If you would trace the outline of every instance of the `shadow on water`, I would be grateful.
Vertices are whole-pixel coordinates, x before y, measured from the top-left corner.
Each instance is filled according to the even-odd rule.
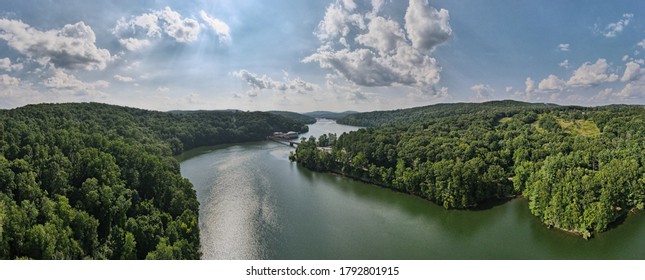
[[[255,237],[246,245],[253,246],[255,254],[247,256],[268,259],[508,259],[645,259],[645,215],[639,213],[626,215],[610,225],[608,231],[596,234],[590,241],[549,228],[529,212],[527,199],[521,197],[492,201],[470,210],[449,210],[422,198],[361,182],[335,174],[313,172],[285,159],[289,150],[267,142],[258,142],[239,145],[222,145],[189,151],[181,160],[185,173],[191,175],[200,196],[231,200],[211,193],[226,188],[226,195],[241,196],[241,190],[252,190],[253,195],[237,204],[209,204],[214,208],[228,205],[226,210],[235,214],[244,209],[248,210],[249,223],[241,224],[242,220],[230,220],[230,226],[238,226]],[[245,241],[232,235],[229,241],[212,235],[220,247],[238,251],[240,244],[227,246],[225,242]],[[214,163],[218,167],[227,166],[226,172],[210,175]],[[236,180],[228,170],[238,170],[246,181]],[[214,185],[213,178],[218,178],[226,184]],[[230,258],[234,255],[218,255],[218,258]],[[216,228],[228,233],[232,229]],[[204,156],[215,151],[211,158]],[[239,158],[245,154],[246,161]]]
[[[581,236],[569,233],[553,228],[546,227],[538,218],[534,216],[526,208],[526,217],[518,218],[517,224],[528,223],[527,241],[524,245],[528,254],[514,257],[520,259],[542,259],[565,260],[571,259],[584,260],[634,259],[645,259],[645,252],[641,249],[645,245],[645,241],[642,237],[645,233],[643,215],[631,215],[622,218],[620,222],[603,232],[594,234],[589,240],[585,240]]]
[[[257,141],[255,142],[239,143],[223,144],[211,146],[207,146],[199,147],[186,151],[173,157],[179,162],[187,161],[193,158],[208,154],[217,151],[225,150],[225,149],[233,147],[248,148],[254,146],[259,146],[267,142],[265,141]]]
[[[479,204],[475,207],[470,209],[466,209],[466,210],[471,211],[484,211],[489,210],[498,206],[500,206],[505,204],[512,200],[518,198],[515,196],[511,196],[513,197],[508,197],[496,199],[484,202]]]
[[[546,227],[528,208],[528,201],[522,197],[507,198],[489,202],[474,209],[466,210],[453,209],[447,210],[436,204],[425,199],[378,186],[356,181],[340,175],[328,173],[315,173],[293,163],[293,167],[312,185],[320,185],[329,186],[344,193],[348,197],[355,197],[360,200],[364,200],[383,208],[394,208],[401,212],[409,219],[441,227],[441,232],[454,240],[461,240],[462,243],[474,240],[490,247],[496,253],[489,255],[492,259],[645,259],[645,251],[635,250],[632,246],[645,245],[645,241],[638,237],[638,232],[644,232],[645,228],[637,222],[644,223],[641,213],[625,215],[610,225],[607,231],[596,234],[590,240],[555,229]],[[467,259],[479,259],[488,258],[476,253],[462,255]],[[511,248],[505,248],[501,243],[507,243]],[[437,258],[431,255],[426,258]]]
[[[627,220],[628,216],[636,215],[639,213],[637,212],[634,213],[628,212],[618,217],[612,222],[607,225],[607,231],[617,228],[620,226]]]
[[[384,209],[396,209],[404,214],[407,219],[416,220],[423,224],[430,224],[440,226],[444,232],[448,232],[455,238],[468,238],[476,235],[482,230],[495,224],[496,215],[488,213],[492,210],[496,212],[494,208],[511,200],[509,199],[497,201],[476,210],[446,209],[426,199],[420,197],[379,186],[362,182],[340,175],[332,173],[319,173],[311,171],[301,166],[292,163],[302,177],[306,178],[311,185],[330,187],[343,193],[345,197],[350,197],[349,201],[364,201]]]

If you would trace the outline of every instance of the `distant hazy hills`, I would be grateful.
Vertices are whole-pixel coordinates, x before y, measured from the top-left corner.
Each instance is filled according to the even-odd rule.
[[[334,112],[328,111],[317,111],[305,113],[298,113],[286,111],[268,111],[268,112],[286,117],[296,121],[303,122],[309,124],[315,123],[317,118],[331,119],[336,120],[345,117],[349,115],[359,113],[355,111]]]
[[[358,113],[360,112],[352,111],[337,112],[323,111],[313,111],[315,112],[304,113],[305,115],[310,116],[316,118],[334,119],[339,119],[349,115]]]
[[[275,111],[268,111],[266,112],[285,117],[293,120],[298,122],[302,122],[306,124],[311,124],[315,123],[317,118],[331,119],[336,120],[353,114],[360,113],[355,111],[334,112],[328,111],[317,111],[305,113],[299,113],[288,111]],[[169,113],[176,114],[192,114],[202,112],[242,112],[241,110],[231,109],[226,110],[177,110],[169,111]]]

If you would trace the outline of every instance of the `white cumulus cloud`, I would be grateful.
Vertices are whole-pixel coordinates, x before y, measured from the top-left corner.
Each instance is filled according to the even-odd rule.
[[[645,39],[643,39],[643,40],[636,44],[639,46],[643,48],[644,50],[645,48]]]
[[[559,50],[565,52],[570,50],[569,47],[570,49],[570,44],[566,43],[561,43],[563,44],[559,44],[558,47]]]
[[[118,40],[120,44],[128,50],[131,51],[136,51],[144,48],[150,45],[152,43],[147,39],[127,38],[123,38]]]
[[[360,88],[354,85],[347,85],[339,84],[331,80],[328,80],[326,85],[328,89],[329,89],[335,93],[338,100],[345,100],[350,102],[354,104],[358,104],[369,100],[374,101],[374,96],[368,93],[363,92]]]
[[[168,7],[158,13],[160,18],[162,22],[163,29],[167,35],[173,38],[178,42],[184,43],[189,42],[195,41],[197,39],[200,29],[200,25],[195,19],[189,18],[183,18],[178,12],[174,11]]]
[[[576,70],[575,69],[573,76],[566,82],[567,86],[576,87],[585,87],[596,86],[602,83],[607,82],[612,82],[617,80],[618,76],[613,73],[607,73],[609,66],[605,58],[600,58],[594,63],[586,62]]]
[[[4,58],[0,59],[0,70],[7,71],[7,72],[18,71],[22,70],[24,66],[22,63],[12,64],[11,59],[9,58]]]
[[[214,18],[210,16],[204,11],[203,10],[199,12],[201,17],[213,30],[218,35],[220,42],[225,42],[227,43],[231,41],[230,28],[226,23],[221,20]]]
[[[642,81],[634,81],[626,84],[624,88],[620,91],[619,92],[612,94],[617,97],[626,99],[630,98],[645,97],[645,83]]]
[[[549,75],[549,76],[541,81],[538,85],[538,90],[544,92],[557,92],[562,91],[565,87],[566,83],[565,82],[554,75]]]
[[[147,38],[169,38],[180,43],[189,43],[197,40],[202,29],[202,24],[195,18],[183,16],[169,7],[160,10],[156,10],[136,16],[131,17],[130,19],[120,18],[112,32],[120,38],[119,42],[129,50],[137,50],[151,43]],[[201,19],[207,27],[213,30],[220,40],[220,42],[231,42],[230,30],[229,26],[224,22],[207,14],[205,11],[201,10],[199,14]]]
[[[397,48],[398,44],[405,41],[405,34],[403,30],[397,22],[380,17],[375,17],[368,25],[368,32],[364,34],[361,34],[356,37],[355,41],[367,47],[370,47],[378,50],[381,55],[387,55]]]
[[[357,7],[356,3],[352,0],[342,0],[345,8],[350,11],[351,11],[357,8]]]
[[[6,71],[11,71],[11,60],[8,58],[2,58],[4,59],[0,59],[0,69]]]
[[[114,29],[114,33],[120,35],[126,39],[128,34],[132,38],[139,38],[143,37],[158,38],[165,35],[181,43],[196,41],[201,27],[195,19],[189,18],[183,18],[178,12],[174,11],[168,6],[162,10],[157,10],[134,17],[129,20],[122,18],[118,21]]]
[[[257,96],[257,91],[266,90],[293,91],[300,93],[310,92],[316,90],[317,85],[304,81],[301,78],[289,79],[287,73],[283,82],[274,80],[265,75],[261,76],[243,69],[231,73],[232,76],[239,78],[247,83],[252,90],[249,92],[249,96]]]
[[[381,9],[384,4],[385,0],[371,0],[372,8],[372,12],[373,14],[377,14]]]
[[[448,40],[452,35],[452,30],[449,21],[450,18],[448,10],[443,9],[438,10],[426,4],[426,1],[420,0],[411,0],[405,16],[405,27],[409,37],[412,42],[414,47],[421,50],[432,50],[440,44]]]
[[[443,9],[439,11],[421,1],[411,1],[404,18],[405,28],[401,27],[398,21],[391,18],[378,15],[383,1],[372,1],[373,9],[367,10],[363,7],[349,8],[339,1],[328,6],[325,16],[319,25],[316,34],[323,44],[317,51],[304,59],[305,63],[317,62],[322,68],[333,70],[335,77],[341,77],[358,86],[372,87],[405,86],[416,89],[420,93],[440,94],[436,87],[440,79],[441,68],[430,54],[435,47],[449,39],[453,32],[448,22],[449,18],[448,11]]]
[[[20,83],[20,79],[13,77],[10,76],[6,74],[2,74],[1,76],[0,74],[0,86],[14,86],[19,84]]]
[[[525,92],[526,94],[530,94],[534,92],[535,90],[535,84],[533,80],[529,77],[527,77],[525,81]]]
[[[100,70],[105,69],[106,65],[112,60],[110,53],[107,49],[101,49],[96,46],[96,36],[92,29],[82,21],[74,24],[68,24],[58,30],[54,30],[40,31],[20,21],[4,19],[0,19],[0,39],[6,41],[8,46],[16,50],[27,57],[27,58],[43,65],[50,63],[59,68],[71,69]]]
[[[470,89],[475,93],[475,99],[480,101],[483,100],[487,100],[491,98],[493,93],[495,92],[494,88],[487,84],[475,84],[477,85],[473,85]]]
[[[635,62],[631,61],[627,63],[626,64],[626,68],[624,73],[620,80],[623,82],[633,81],[639,79],[641,76],[642,72],[644,72],[645,70],[640,68],[640,64],[639,64]]]
[[[160,37],[162,34],[162,29],[159,23],[160,19],[158,16],[159,11],[154,11],[156,12],[142,14],[142,15],[134,17],[127,21],[123,18],[119,19],[115,28],[114,29],[115,34],[125,33],[136,34],[134,33],[144,32],[147,37]]]
[[[92,91],[108,87],[109,86],[109,82],[103,80],[99,80],[94,82],[84,82],[78,79],[72,74],[66,74],[63,70],[57,69],[53,69],[53,75],[42,82],[45,87],[58,90],[83,91]]]
[[[575,70],[568,80],[561,79],[557,76],[552,74],[538,83],[536,88],[535,82],[528,77],[525,82],[526,89],[524,94],[517,94],[523,96],[529,100],[540,100],[543,96],[532,94],[535,93],[551,93],[551,99],[557,98],[561,98],[560,94],[564,92],[572,93],[578,88],[605,87],[599,93],[589,98],[590,101],[606,101],[609,96],[621,98],[628,98],[641,95],[641,90],[645,93],[645,68],[641,68],[645,61],[630,61],[626,63],[624,72],[619,81],[626,83],[622,91],[614,92],[612,88],[606,87],[608,83],[615,82],[619,80],[619,76],[611,70],[605,58],[600,58],[595,63],[587,62],[583,63],[579,68]],[[583,100],[581,95],[569,95],[570,100]]]
[[[361,29],[365,29],[364,17],[359,14],[351,14],[347,7],[340,3],[332,3],[327,8],[324,18],[319,24],[316,33],[317,37],[321,40],[327,41],[331,41],[339,37],[341,41],[343,39],[350,33],[350,28],[355,27]]]
[[[622,90],[613,94],[614,96],[625,99],[630,98],[639,98],[645,97],[645,68],[641,67],[645,63],[642,59],[631,61],[626,63],[625,71],[621,79],[622,82],[627,82]]]
[[[625,13],[627,14],[623,14],[621,19],[614,23],[611,23],[607,25],[602,33],[604,37],[614,37],[619,33],[623,31],[625,27],[629,25],[630,22],[634,15],[633,14]]]
[[[135,81],[134,78],[126,76],[122,76],[117,74],[113,76],[114,78],[115,79],[121,82],[131,82]]]

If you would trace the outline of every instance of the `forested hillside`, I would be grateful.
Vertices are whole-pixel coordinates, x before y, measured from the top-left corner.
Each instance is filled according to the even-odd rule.
[[[345,117],[349,115],[359,113],[355,111],[336,112],[322,111],[313,111],[315,112],[309,112],[304,114],[306,115],[315,118],[332,119],[334,120]]]
[[[178,162],[171,155],[196,146],[260,140],[274,131],[301,130],[304,124],[274,114],[258,112],[214,111],[165,113],[100,104],[51,104],[31,105],[16,109],[0,111],[0,259],[29,258],[40,259],[196,259],[200,257],[199,246],[198,203],[191,183],[180,175]]]
[[[316,123],[316,118],[311,116],[306,115],[293,112],[283,111],[269,111],[269,113],[270,113],[286,117],[295,121],[300,122],[306,124],[312,124]]]
[[[531,212],[548,225],[588,237],[593,233],[606,230],[609,224],[623,217],[632,209],[643,209],[645,202],[645,109],[641,106],[616,105],[593,108],[524,103],[512,101],[497,101],[478,104],[443,104],[411,109],[350,115],[337,122],[369,127],[342,136],[326,135],[316,139],[310,138],[299,145],[292,159],[313,170],[338,172],[370,182],[426,198],[447,208],[475,208],[484,203],[520,195],[528,199]],[[331,150],[316,147],[331,146]]]
[[[373,127],[384,125],[407,125],[422,120],[427,120],[448,117],[453,117],[466,114],[481,113],[498,113],[501,115],[510,114],[528,109],[538,112],[542,110],[557,107],[555,104],[539,103],[529,103],[507,100],[502,101],[494,101],[482,103],[463,103],[441,104],[389,111],[378,111],[347,115],[337,120],[337,123],[342,124],[358,126]]]

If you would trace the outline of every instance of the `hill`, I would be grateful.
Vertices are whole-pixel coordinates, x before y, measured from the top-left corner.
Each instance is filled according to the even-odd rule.
[[[230,111],[199,111],[187,113],[166,113],[94,103],[71,104],[48,104],[32,105],[10,110],[0,110],[0,231],[0,259],[30,258],[41,259],[200,259],[198,215],[199,204],[191,183],[180,176],[179,165],[172,155],[197,146],[260,140],[275,131],[299,130],[304,124],[271,113]]]
[[[529,201],[530,211],[546,225],[575,233],[587,238],[593,233],[606,230],[610,224],[625,217],[630,209],[645,209],[645,109],[641,106],[614,105],[601,107],[560,106],[552,104],[535,104],[512,101],[497,101],[482,103],[441,104],[410,109],[353,114],[340,119],[338,123],[368,127],[340,136],[325,136],[301,142],[292,158],[312,170],[337,172],[365,181],[422,197],[448,208],[464,208],[475,209],[492,202],[524,195]],[[333,150],[325,149],[316,149],[320,146],[331,146]]]
[[[283,111],[269,111],[269,114],[270,113],[282,116],[293,120],[299,122],[307,124],[312,124],[316,122],[316,118],[306,115],[293,112]]]
[[[467,114],[475,114],[487,112],[491,113],[508,114],[528,109],[538,111],[556,107],[558,105],[543,103],[531,103],[509,100],[493,101],[481,103],[452,103],[438,104],[420,107],[387,111],[377,111],[362,113],[350,114],[338,119],[337,122],[341,124],[360,126],[377,126],[385,124],[398,123],[407,123],[414,122],[418,120],[427,120],[451,116],[457,116]]]
[[[332,119],[333,120],[339,119],[349,115],[359,113],[355,111],[336,112],[324,111],[315,111],[313,112],[304,113],[305,115],[310,116],[316,118]]]

